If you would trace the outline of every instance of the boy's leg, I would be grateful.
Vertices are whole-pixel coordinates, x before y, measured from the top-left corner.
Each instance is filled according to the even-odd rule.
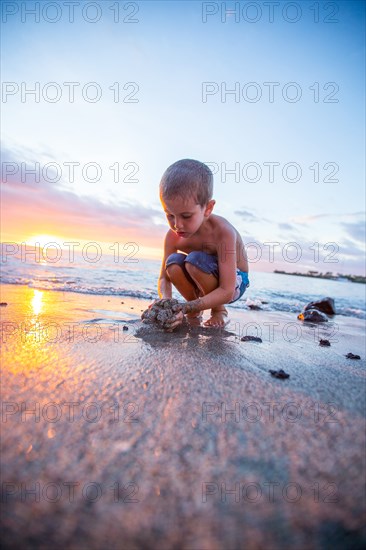
[[[191,281],[188,280],[187,276],[184,272],[183,268],[177,263],[174,263],[166,267],[166,270],[170,280],[175,287],[180,293],[187,301],[191,301],[197,299],[200,295],[198,290]],[[201,316],[201,312],[185,315],[189,318],[193,319],[197,318]]]
[[[219,282],[216,276],[210,273],[206,273],[194,265],[186,261],[185,266],[189,274],[199,289],[201,296],[208,294],[218,287]],[[211,317],[203,324],[207,326],[224,327],[228,322],[228,313],[226,308],[222,305],[211,309]]]
[[[188,279],[181,266],[177,264],[172,264],[166,267],[166,271],[172,283],[177,289],[184,298],[188,301],[197,299],[199,297],[198,293],[198,289]]]

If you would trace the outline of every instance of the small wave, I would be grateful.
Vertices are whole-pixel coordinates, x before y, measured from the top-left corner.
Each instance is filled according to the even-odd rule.
[[[337,309],[337,314],[350,317],[355,317],[361,319],[365,319],[366,317],[366,312],[361,309],[351,308],[342,308],[338,310]]]
[[[4,276],[0,277],[0,283],[3,284],[25,285],[27,285],[31,283],[31,279],[23,277],[18,276],[14,276],[14,277],[11,276],[3,277]]]
[[[53,279],[46,279],[39,281],[32,281],[28,279],[19,277],[8,277],[1,280],[1,284],[11,284],[27,286],[39,290],[52,290],[58,292],[70,292],[74,293],[95,295],[110,296],[127,297],[139,299],[145,299],[149,300],[154,298],[151,292],[131,290],[129,289],[105,287],[99,288],[79,285],[74,281],[56,281]],[[51,286],[55,283],[59,285],[56,287]],[[47,282],[51,283],[48,286]],[[64,286],[59,286],[61,284]]]

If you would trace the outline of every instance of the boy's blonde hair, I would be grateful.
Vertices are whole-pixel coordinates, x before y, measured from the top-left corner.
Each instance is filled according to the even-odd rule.
[[[178,196],[185,200],[192,198],[202,207],[206,206],[208,202],[212,199],[213,191],[213,175],[208,166],[203,163],[196,160],[188,159],[183,159],[176,162],[167,168],[162,177],[159,188],[160,192],[160,199],[165,200],[173,199]]]

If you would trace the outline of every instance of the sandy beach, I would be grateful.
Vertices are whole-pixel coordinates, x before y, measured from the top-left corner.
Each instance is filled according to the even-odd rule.
[[[309,548],[360,548],[366,543],[365,518],[365,352],[363,320],[336,316],[324,325],[304,325],[292,314],[230,309],[231,323],[223,330],[200,327],[182,327],[171,334],[141,323],[140,316],[149,303],[142,300],[35,290],[25,286],[3,285],[1,297],[2,345],[2,535],[5,548],[132,549],[144,548],[206,550]],[[283,368],[290,376],[286,381],[273,378],[267,370]],[[262,343],[240,341],[245,334],[262,336]],[[331,347],[319,347],[319,338],[329,338]],[[350,360],[344,356],[350,352],[360,355],[362,360]]]

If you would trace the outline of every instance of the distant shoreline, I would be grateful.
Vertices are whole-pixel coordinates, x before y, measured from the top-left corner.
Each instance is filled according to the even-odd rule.
[[[309,272],[305,273],[295,272],[288,272],[281,270],[274,270],[273,272],[277,274],[282,274],[298,276],[313,278],[317,278],[330,280],[334,280],[336,281],[340,279],[345,279],[354,282],[359,283],[366,284],[366,277],[363,276],[351,275],[334,274],[329,272],[325,273],[325,274],[317,272]]]

